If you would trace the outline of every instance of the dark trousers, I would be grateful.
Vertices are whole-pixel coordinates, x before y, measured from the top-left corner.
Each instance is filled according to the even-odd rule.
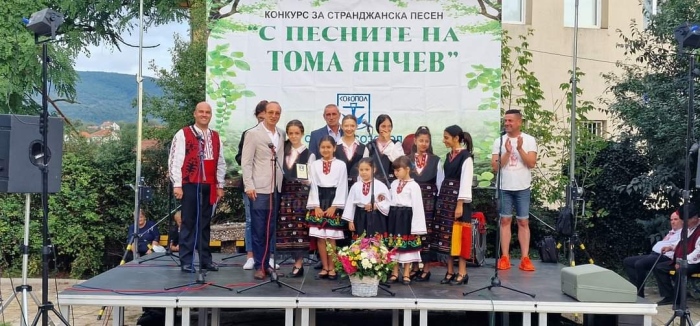
[[[252,247],[254,259],[254,269],[257,270],[261,268],[266,269],[270,268],[269,261],[272,252],[274,252],[276,225],[277,216],[279,205],[278,197],[273,199],[274,194],[257,194],[256,199],[250,202],[251,219]]]
[[[624,269],[629,279],[638,289],[638,296],[644,297],[644,288],[642,283],[655,264],[658,258],[658,263],[668,263],[672,259],[654,252],[647,255],[634,256],[625,258],[623,262]]]
[[[209,246],[210,240],[210,227],[212,211],[212,206],[210,203],[210,198],[211,186],[207,184],[183,184],[183,196],[181,202],[182,225],[181,223],[179,245],[181,266],[185,266],[192,265],[195,250],[199,251],[199,258],[203,266],[211,265],[212,257]]]
[[[659,288],[659,293],[661,297],[666,298],[676,298],[676,293],[673,286],[672,277],[669,273],[671,270],[675,270],[675,264],[672,264],[670,260],[668,262],[660,263],[655,267],[654,271],[654,275],[657,281]],[[700,272],[700,264],[688,264],[687,275],[689,275]],[[677,286],[679,274],[678,271],[673,277],[676,281]]]

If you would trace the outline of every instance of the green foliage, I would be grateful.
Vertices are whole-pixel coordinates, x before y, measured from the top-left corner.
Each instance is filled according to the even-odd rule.
[[[673,35],[674,29],[681,23],[686,21],[693,22],[700,20],[700,12],[696,11],[698,1],[680,0],[678,1],[664,1],[662,10],[651,18],[651,23],[647,29],[643,29],[635,22],[630,23],[630,33],[623,33],[618,30],[623,44],[620,44],[630,62],[618,62],[620,73],[604,75],[613,97],[607,101],[608,107],[607,113],[626,123],[618,125],[618,132],[629,137],[638,144],[644,144],[641,148],[648,157],[652,168],[648,173],[641,174],[632,179],[625,187],[626,192],[642,194],[652,205],[659,207],[675,206],[679,201],[684,183],[685,158],[687,153],[686,138],[688,87],[690,80],[688,75],[689,55],[676,55],[677,44]],[[696,189],[691,189],[694,195],[698,195]],[[695,135],[699,131],[696,122]],[[695,101],[699,101],[696,92]]]

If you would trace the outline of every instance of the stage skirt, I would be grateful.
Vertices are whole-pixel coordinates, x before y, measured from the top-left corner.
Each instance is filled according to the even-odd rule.
[[[419,183],[422,195],[425,217],[427,234],[423,235],[420,235],[422,244],[421,257],[423,262],[431,262],[436,261],[435,253],[430,249],[433,242],[433,228],[435,213],[435,206],[437,198],[437,186],[433,183]]]
[[[367,237],[372,237],[378,233],[383,236],[387,231],[387,217],[376,210],[368,213],[362,205],[355,208],[354,220],[355,230],[352,238],[356,238],[365,233]]]
[[[282,187],[282,191],[280,195],[280,211],[277,219],[276,242],[276,255],[278,260],[287,254],[291,254],[295,256],[308,252],[310,243],[309,236],[309,229],[306,220],[306,204],[308,200],[309,186],[297,180],[288,180],[284,179]]]
[[[433,221],[431,250],[435,253],[438,261],[445,262],[449,259],[453,259],[450,253],[452,228],[454,223],[455,210],[458,198],[459,188],[459,179],[445,179],[441,185],[440,194],[438,197]]]
[[[396,248],[397,252],[393,259],[400,263],[421,262],[421,257],[420,252],[422,247],[420,235],[411,235],[411,225],[413,214],[412,207],[407,207],[391,206],[389,215],[387,219],[387,223],[388,235],[386,239],[389,248]]]
[[[337,209],[333,217],[315,216],[315,210],[308,210],[306,217],[306,220],[310,227],[310,236],[319,238],[330,239],[342,239],[345,237],[344,230],[347,229],[347,223],[341,219],[342,213],[342,209]],[[320,207],[324,211],[330,207],[335,197],[336,188],[332,187],[318,187]]]

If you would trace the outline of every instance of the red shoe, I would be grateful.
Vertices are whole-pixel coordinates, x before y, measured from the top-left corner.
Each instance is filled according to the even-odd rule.
[[[508,256],[503,255],[498,261],[497,264],[497,268],[500,270],[507,270],[511,268],[511,266],[510,261]]]
[[[519,269],[525,271],[535,271],[535,268],[532,263],[528,256],[521,258],[521,262],[519,266]]]

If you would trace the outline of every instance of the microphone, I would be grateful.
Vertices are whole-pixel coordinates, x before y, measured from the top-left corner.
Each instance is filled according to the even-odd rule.
[[[274,146],[272,142],[271,142],[267,144],[270,149],[274,149]]]
[[[366,119],[364,120],[362,120],[360,124],[364,125],[367,128],[372,128],[372,127]]]
[[[504,129],[503,128],[500,132],[500,134],[501,136],[506,134],[506,130]]]

